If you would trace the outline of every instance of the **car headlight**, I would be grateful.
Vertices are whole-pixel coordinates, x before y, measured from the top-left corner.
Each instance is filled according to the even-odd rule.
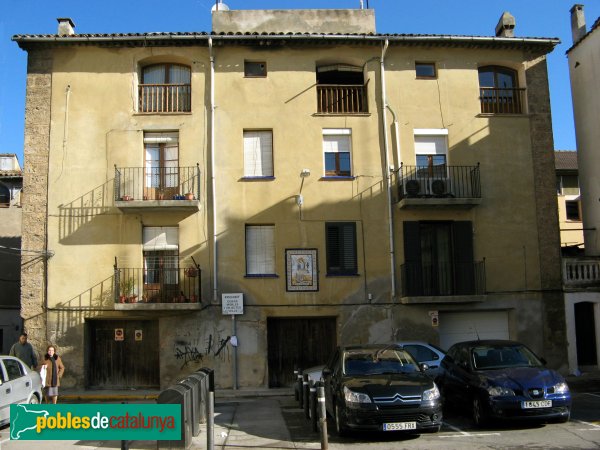
[[[557,384],[554,386],[554,393],[559,394],[565,394],[569,393],[569,388],[566,382],[562,382]]]
[[[515,392],[511,389],[506,387],[498,386],[491,386],[487,388],[488,393],[491,397],[502,396],[515,396]]]
[[[439,390],[435,384],[434,382],[434,387],[431,389],[426,390],[423,392],[422,399],[424,401],[431,401],[440,398],[440,394]]]
[[[370,397],[366,394],[353,391],[344,386],[343,389],[344,398],[347,403],[371,403]]]

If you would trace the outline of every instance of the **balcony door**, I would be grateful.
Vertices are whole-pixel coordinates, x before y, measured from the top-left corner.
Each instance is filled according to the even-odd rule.
[[[144,133],[145,159],[145,170],[144,197],[150,200],[163,200],[172,199],[174,195],[180,194],[179,189],[178,132],[168,132],[164,133]]]
[[[178,227],[144,227],[143,232],[144,286],[143,288],[146,301],[153,303],[172,303],[179,301],[180,291],[179,285],[178,248]]]

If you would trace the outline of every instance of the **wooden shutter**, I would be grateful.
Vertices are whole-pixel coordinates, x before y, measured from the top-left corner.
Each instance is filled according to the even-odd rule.
[[[327,274],[348,275],[354,275],[358,272],[357,265],[356,224],[352,222],[345,222],[343,223],[330,223],[326,224],[327,268]]]
[[[471,221],[454,221],[452,225],[453,254],[454,264],[454,282],[456,295],[464,295],[475,294],[475,271],[473,253],[473,230]]]
[[[420,225],[419,221],[403,221],[403,227],[404,249],[404,270],[402,274],[403,278],[404,294],[410,296],[422,295],[423,291],[423,277],[421,265],[421,248]]]

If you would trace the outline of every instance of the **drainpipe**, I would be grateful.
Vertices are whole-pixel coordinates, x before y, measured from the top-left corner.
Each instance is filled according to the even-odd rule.
[[[395,265],[393,226],[391,180],[388,152],[388,140],[386,111],[388,107],[386,94],[385,71],[385,57],[389,44],[388,38],[385,41],[380,60],[381,80],[381,110],[383,133],[384,155],[384,174],[387,186],[388,221],[389,227],[390,264],[391,278],[391,299],[394,300],[396,296]]]
[[[210,150],[211,172],[211,193],[212,197],[211,201],[212,207],[213,249],[213,303],[218,301],[217,251],[217,232],[216,228],[217,224],[216,192],[215,169],[215,153],[214,149],[215,143],[215,110],[214,93],[215,77],[213,48],[212,41],[212,37],[209,37],[208,42],[210,65]]]

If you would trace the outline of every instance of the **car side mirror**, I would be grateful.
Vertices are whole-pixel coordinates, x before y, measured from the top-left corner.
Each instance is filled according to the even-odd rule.
[[[323,368],[322,372],[322,376],[324,377],[329,376],[333,373],[332,372],[330,368]]]
[[[425,371],[429,370],[429,365],[425,363],[420,363],[419,366],[420,371],[423,372],[427,372]]]
[[[460,365],[460,367],[467,371],[470,371],[470,369],[469,365],[467,361],[461,361],[459,365]]]

